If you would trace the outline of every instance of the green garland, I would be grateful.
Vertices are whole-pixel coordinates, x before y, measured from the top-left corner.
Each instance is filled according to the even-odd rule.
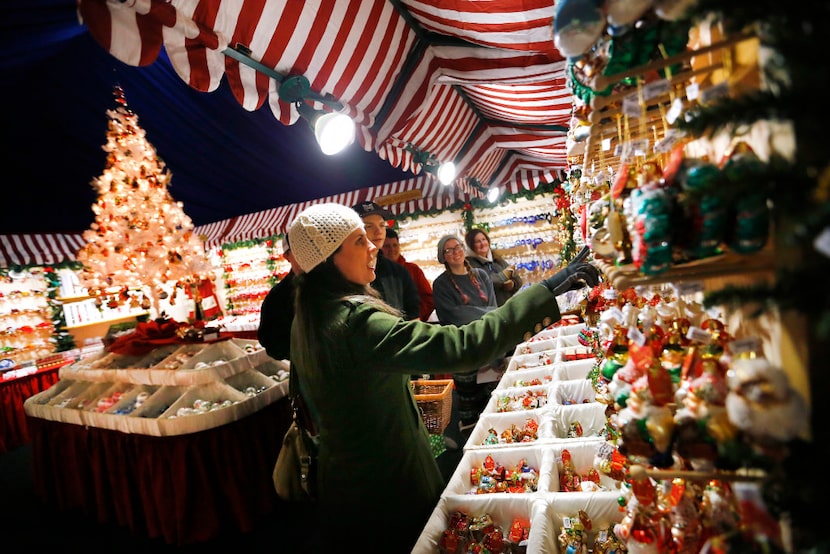
[[[271,236],[262,238],[257,238],[226,243],[222,244],[221,249],[223,250],[233,250],[245,248],[251,248],[260,246],[269,242],[276,243],[280,241],[285,234],[276,234]]]
[[[0,275],[7,277],[10,271],[17,272],[27,271],[33,268],[42,268],[47,269],[51,268],[57,270],[64,269],[79,270],[83,268],[83,265],[79,262],[71,260],[64,260],[54,264],[13,264],[5,268],[0,267]]]
[[[47,285],[47,291],[48,303],[50,311],[50,318],[53,324],[53,331],[52,338],[55,343],[55,352],[62,352],[71,350],[77,347],[74,338],[66,329],[66,322],[65,315],[62,304],[57,299],[61,284],[58,272],[54,270],[56,266],[44,267],[43,275]],[[73,262],[69,263],[82,267],[81,263]],[[68,265],[60,268],[66,268],[71,266]]]

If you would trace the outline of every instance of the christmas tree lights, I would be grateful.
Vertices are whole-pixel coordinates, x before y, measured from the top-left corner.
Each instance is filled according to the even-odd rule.
[[[211,270],[202,242],[193,232],[193,223],[184,212],[182,203],[174,201],[167,188],[172,176],[139,125],[137,115],[129,109],[122,88],[115,87],[114,92],[117,108],[107,110],[108,120],[107,142],[102,149],[108,153],[105,169],[91,184],[98,192],[98,199],[92,207],[96,220],[83,235],[86,243],[77,253],[77,260],[83,264],[79,277],[81,285],[86,287],[91,296],[101,296],[116,293],[111,297],[135,303],[139,300],[130,291],[149,289],[150,298],[141,298],[142,307],[149,309],[151,300],[157,316],[161,317],[158,300],[166,296],[163,286],[173,282],[182,287],[210,277]]]

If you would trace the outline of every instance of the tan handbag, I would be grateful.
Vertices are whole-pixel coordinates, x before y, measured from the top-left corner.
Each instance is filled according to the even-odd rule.
[[[278,496],[283,500],[289,502],[306,502],[313,501],[316,496],[317,437],[311,433],[304,422],[308,421],[304,409],[304,403],[295,382],[295,377],[292,370],[289,379],[289,392],[291,400],[293,421],[286,432],[272,475],[273,482]]]

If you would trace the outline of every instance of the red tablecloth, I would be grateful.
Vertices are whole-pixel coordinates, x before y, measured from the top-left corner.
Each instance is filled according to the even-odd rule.
[[[62,510],[80,509],[103,523],[113,523],[130,528],[132,532],[178,545],[207,541],[227,532],[250,532],[262,517],[284,506],[274,492],[271,474],[285,432],[290,422],[289,400],[284,398],[243,419],[217,428],[191,434],[168,437],[149,436],[81,426],[28,417],[32,442],[32,463],[36,492],[45,502]]]
[[[26,423],[26,418],[23,405],[26,399],[49,388],[59,380],[59,372],[60,366],[54,366],[43,368],[32,374],[12,379],[0,379],[0,432],[0,454],[6,452],[29,442],[29,433]]]

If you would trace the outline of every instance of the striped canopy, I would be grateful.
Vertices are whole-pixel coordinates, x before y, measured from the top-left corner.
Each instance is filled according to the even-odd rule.
[[[404,170],[426,175],[426,161],[454,161],[458,170],[456,188],[460,195],[482,196],[491,186],[512,194],[555,179],[566,167],[565,137],[571,114],[571,96],[566,85],[564,57],[554,48],[552,25],[554,6],[553,0],[316,0],[79,0],[79,13],[95,39],[117,59],[136,67],[154,62],[163,46],[178,75],[190,86],[205,93],[216,89],[224,77],[241,106],[251,111],[267,105],[280,124],[292,125],[300,119],[296,106],[279,99],[279,87],[290,75],[307,77],[312,94],[308,102],[318,110],[330,110],[336,102],[355,120],[359,145]]]

